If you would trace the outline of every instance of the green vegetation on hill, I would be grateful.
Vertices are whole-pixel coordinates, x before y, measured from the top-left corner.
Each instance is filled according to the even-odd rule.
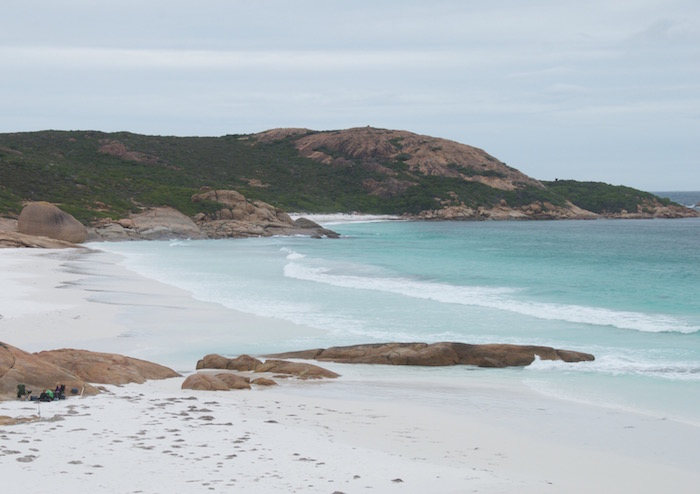
[[[560,207],[569,199],[580,207],[594,211],[634,210],[634,201],[644,200],[650,194],[598,184],[578,184],[567,181],[547,183],[548,188],[522,184],[514,190],[504,190],[454,176],[428,175],[410,169],[406,162],[411,156],[400,154],[392,159],[369,161],[336,152],[330,165],[300,156],[294,142],[304,133],[277,140],[257,140],[255,136],[231,135],[220,137],[176,137],[146,136],[123,132],[111,134],[93,131],[44,131],[28,133],[0,134],[0,215],[12,216],[20,213],[23,201],[47,201],[55,203],[85,224],[103,217],[121,218],[144,207],[171,206],[189,215],[219,209],[216,203],[193,203],[190,198],[204,187],[237,190],[251,200],[262,200],[286,210],[315,213],[352,211],[391,214],[414,213],[461,202],[470,207],[492,206],[504,200],[511,208],[544,200]],[[487,171],[478,174],[500,178],[497,172]],[[380,184],[379,193],[367,184]],[[452,170],[467,166],[452,164]]]
[[[653,204],[670,205],[671,200],[660,198],[650,193],[624,186],[615,186],[599,182],[581,182],[570,180],[559,180],[548,182],[543,182],[549,190],[566,198],[579,207],[598,214],[607,215],[620,213],[624,211],[637,213],[638,207],[649,209]]]

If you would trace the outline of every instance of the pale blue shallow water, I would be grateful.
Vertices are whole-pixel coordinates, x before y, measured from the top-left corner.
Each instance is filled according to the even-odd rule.
[[[225,339],[210,351],[227,354],[256,353],[381,341],[460,341],[472,343],[497,342],[546,345],[594,353],[596,362],[573,364],[538,362],[525,369],[509,370],[439,369],[445,379],[473,378],[475,372],[519,380],[541,392],[569,399],[626,407],[700,422],[700,219],[679,220],[516,222],[385,222],[332,225],[343,237],[338,239],[281,238],[100,244],[100,248],[126,256],[126,266],[142,274],[186,289],[199,299],[216,302],[236,310],[278,318],[325,330],[320,336],[302,338],[292,333],[261,349],[252,336],[250,345],[230,346]]]

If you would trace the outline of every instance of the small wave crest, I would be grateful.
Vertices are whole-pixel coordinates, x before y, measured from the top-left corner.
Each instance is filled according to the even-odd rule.
[[[636,358],[628,356],[612,355],[597,357],[593,362],[568,363],[561,361],[542,360],[538,358],[529,366],[525,368],[529,371],[565,371],[595,373],[617,376],[634,375],[660,378],[675,381],[700,381],[700,367],[697,362],[681,361],[653,360],[642,357]]]
[[[396,221],[401,219],[400,216],[392,215],[379,215],[357,214],[340,213],[332,214],[316,214],[306,215],[298,213],[289,213],[290,217],[295,220],[302,217],[310,220],[322,225],[329,226],[351,223],[369,223],[391,221]]]
[[[506,311],[546,320],[555,320],[600,326],[609,326],[643,332],[669,332],[692,333],[700,331],[700,327],[694,326],[671,316],[624,311],[617,311],[604,308],[518,300],[514,296],[519,290],[511,288],[495,287],[462,286],[403,278],[367,277],[332,273],[329,268],[308,266],[300,263],[291,262],[284,266],[284,275],[290,278],[321,283],[344,288],[371,290],[402,295],[408,297],[445,303],[466,305]]]
[[[305,258],[306,256],[295,251],[287,247],[281,247],[280,251],[286,254],[286,259],[289,260],[297,260]]]

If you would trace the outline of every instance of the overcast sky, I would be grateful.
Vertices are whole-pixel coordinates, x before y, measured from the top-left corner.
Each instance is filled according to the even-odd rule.
[[[0,36],[0,133],[49,129],[125,131],[155,135],[212,136],[251,133],[277,127],[304,127],[321,130],[366,126],[400,129],[454,140],[479,147],[532,177],[604,181],[649,190],[700,190],[700,3],[696,0],[512,0],[397,1],[267,0],[23,0],[3,3]]]

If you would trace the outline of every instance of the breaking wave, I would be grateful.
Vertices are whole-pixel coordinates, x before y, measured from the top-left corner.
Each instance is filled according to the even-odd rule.
[[[682,320],[670,316],[627,311],[618,311],[605,308],[518,300],[514,296],[519,290],[513,288],[466,286],[453,285],[398,277],[370,277],[341,274],[333,274],[329,268],[313,267],[290,261],[284,268],[284,275],[289,278],[325,284],[337,287],[375,291],[395,294],[418,299],[431,300],[436,302],[480,307],[505,311],[541,319],[612,327],[643,332],[658,333],[664,332],[693,333],[700,331],[700,327],[691,325]]]

